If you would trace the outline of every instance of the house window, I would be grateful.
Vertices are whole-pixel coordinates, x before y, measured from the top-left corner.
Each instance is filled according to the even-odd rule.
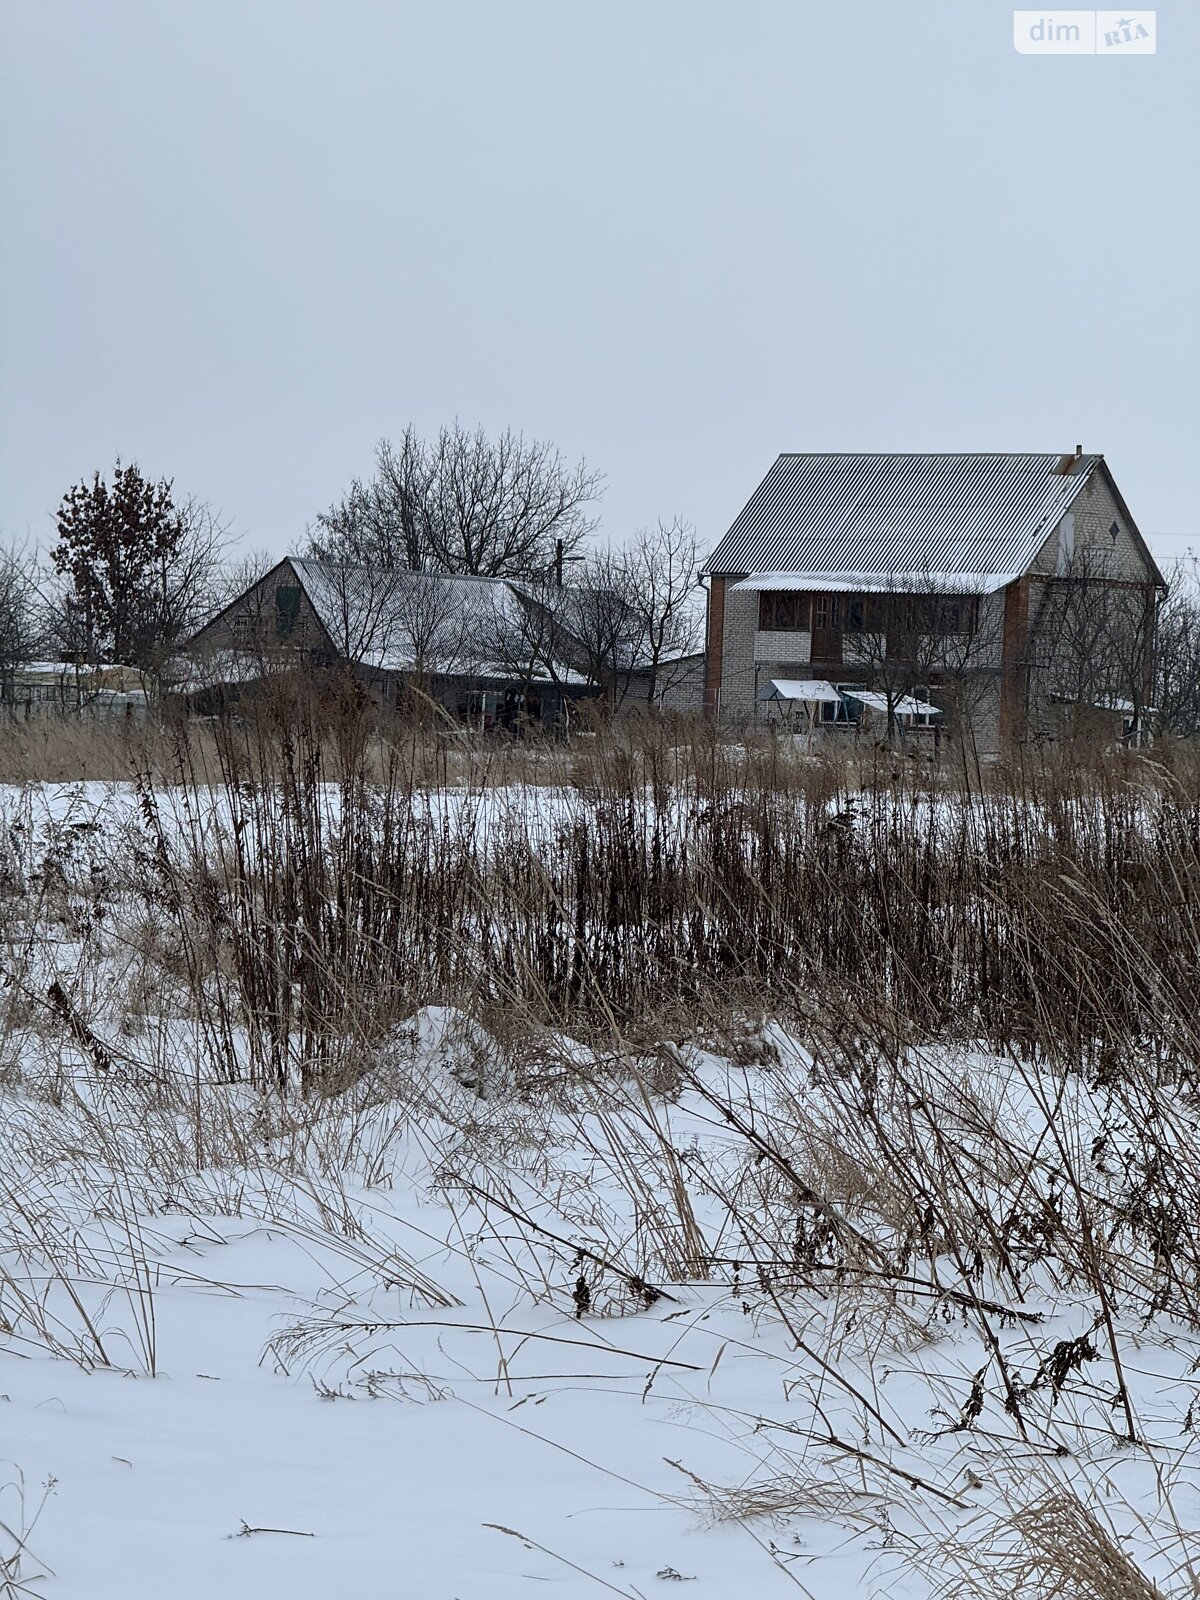
[[[974,596],[949,596],[925,595],[897,601],[891,607],[890,626],[902,632],[941,635],[970,634],[975,631],[977,602]]]
[[[977,600],[972,596],[943,597],[937,599],[931,606],[933,631],[943,635],[954,634],[971,634],[975,631],[977,619]]]
[[[760,631],[802,631],[808,628],[808,599],[804,594],[788,591],[762,591],[760,595],[759,626]]]
[[[860,687],[856,684],[836,684],[839,699],[821,701],[817,713],[817,721],[821,724],[847,727],[856,725],[861,720],[862,704],[846,692]]]
[[[846,598],[845,605],[845,632],[860,633],[865,630],[865,601],[862,595],[851,595]]]
[[[881,633],[885,627],[885,615],[884,596],[877,594],[849,595],[842,599],[842,624],[844,632],[855,633]]]
[[[936,727],[938,720],[938,714],[936,710],[914,712],[911,716],[911,725],[915,728],[929,729]],[[930,691],[927,686],[918,686],[912,690],[912,698],[923,705],[930,705],[929,697]]]
[[[299,615],[300,603],[300,590],[298,586],[278,586],[275,591],[276,623],[276,635],[281,640],[288,638],[294,630]]]

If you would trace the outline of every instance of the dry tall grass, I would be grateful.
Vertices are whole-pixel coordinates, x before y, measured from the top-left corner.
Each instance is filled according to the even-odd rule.
[[[714,1009],[790,1016],[810,1006],[872,1019],[895,1039],[973,1042],[1101,1072],[1131,1047],[1162,1076],[1196,1061],[1195,995],[1200,977],[1200,775],[1189,763],[1125,756],[1093,771],[1043,761],[976,784],[967,770],[930,777],[887,756],[872,774],[799,763],[777,742],[727,751],[707,732],[674,744],[667,730],[612,731],[594,743],[542,754],[570,772],[568,787],[494,780],[489,750],[460,752],[459,778],[430,794],[431,766],[450,766],[446,747],[380,742],[365,716],[344,711],[333,733],[313,714],[291,705],[251,723],[229,724],[199,742],[180,727],[172,763],[183,789],[141,781],[142,808],[161,894],[172,906],[194,974],[228,965],[251,1041],[252,1073],[332,1083],[352,1050],[422,1000],[444,995],[488,1011],[517,1009],[558,1028],[640,1030]],[[220,807],[194,805],[187,797],[217,794]]]
[[[698,1489],[707,1514],[746,1523],[815,1509],[861,1527],[899,1496],[944,1515],[962,1506],[955,1490],[897,1459],[912,1441],[876,1387],[877,1364],[915,1356],[953,1324],[975,1353],[929,1439],[964,1438],[1006,1462],[1051,1459],[1086,1438],[1156,1458],[1127,1381],[1131,1328],[1167,1316],[1181,1338],[1200,1334],[1200,770],[1185,751],[1118,756],[1083,767],[1040,756],[988,773],[877,756],[855,770],[808,761],[780,739],[726,745],[704,726],[617,725],[565,746],[490,745],[381,727],[349,699],[335,707],[281,701],[249,719],[173,728],[135,754],[136,817],[107,830],[71,820],[10,826],[0,877],[6,989],[0,1023],[8,1076],[40,1101],[12,1122],[7,1159],[55,1184],[0,1278],[0,1310],[16,1333],[79,1362],[157,1370],[152,1241],[138,1218],[173,1207],[246,1213],[333,1244],[359,1279],[402,1287],[412,1305],[443,1312],[454,1298],[373,1226],[351,1189],[383,1182],[392,1141],[417,1128],[437,1191],[455,1207],[465,1255],[484,1247],[505,1261],[524,1294],[579,1321],[676,1305],[697,1282],[788,1334],[787,1400],[855,1415],[858,1438],[816,1421],[801,1449],[774,1448],[744,1485]],[[1085,1505],[1054,1481],[989,1531],[995,1569],[986,1576],[951,1542],[963,1593],[1148,1597],[1158,1592]],[[351,1306],[301,1319],[274,1347],[289,1370],[390,1332],[385,1318]],[[83,1262],[106,1293],[104,1335],[61,1242],[100,1169],[123,1176],[107,1199],[107,1263]],[[434,1002],[457,1009],[432,1069],[409,1019]],[[677,1131],[684,1102],[725,1140],[717,1156]],[[30,1215],[15,1176],[0,1204],[12,1219]],[[795,1424],[756,1418],[752,1432],[794,1439]],[[54,1291],[41,1311],[29,1285],[48,1276]],[[1050,1331],[1056,1305],[1074,1320]]]

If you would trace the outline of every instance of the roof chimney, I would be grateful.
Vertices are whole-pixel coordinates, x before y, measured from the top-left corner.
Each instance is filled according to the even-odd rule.
[[[1083,452],[1083,445],[1077,443],[1075,447],[1075,456],[1076,460],[1081,459]]]

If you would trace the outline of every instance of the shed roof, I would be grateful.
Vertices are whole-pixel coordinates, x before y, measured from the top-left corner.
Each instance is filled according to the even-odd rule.
[[[804,680],[772,679],[770,691],[762,697],[767,700],[785,700],[811,703],[830,702],[840,702],[841,696],[836,688],[830,681],[808,679]]]
[[[893,714],[899,716],[941,716],[942,712],[938,707],[913,695],[900,695],[893,704]],[[888,704],[888,696],[880,691],[861,689],[848,689],[844,691],[847,698],[851,698],[873,710],[886,711]]]
[[[711,556],[707,571],[716,574],[868,575],[929,573],[950,577],[988,577],[997,586],[1027,571],[1038,550],[1094,473],[1108,474],[1102,454],[1066,458],[1060,453],[781,454]]]

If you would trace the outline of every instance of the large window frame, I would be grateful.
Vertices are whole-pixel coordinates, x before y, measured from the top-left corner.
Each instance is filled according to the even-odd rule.
[[[843,631],[848,633],[869,634],[885,632],[886,626],[886,610],[883,595],[878,593],[849,594],[844,597],[843,616]]]
[[[809,632],[811,616],[811,599],[808,594],[800,591],[764,590],[760,592],[758,625],[761,632]]]
[[[974,634],[978,627],[978,597],[972,594],[938,594],[922,595],[821,591],[811,594],[799,591],[762,590],[759,599],[758,630],[765,632],[806,632],[832,634],[922,633],[946,636]]]

